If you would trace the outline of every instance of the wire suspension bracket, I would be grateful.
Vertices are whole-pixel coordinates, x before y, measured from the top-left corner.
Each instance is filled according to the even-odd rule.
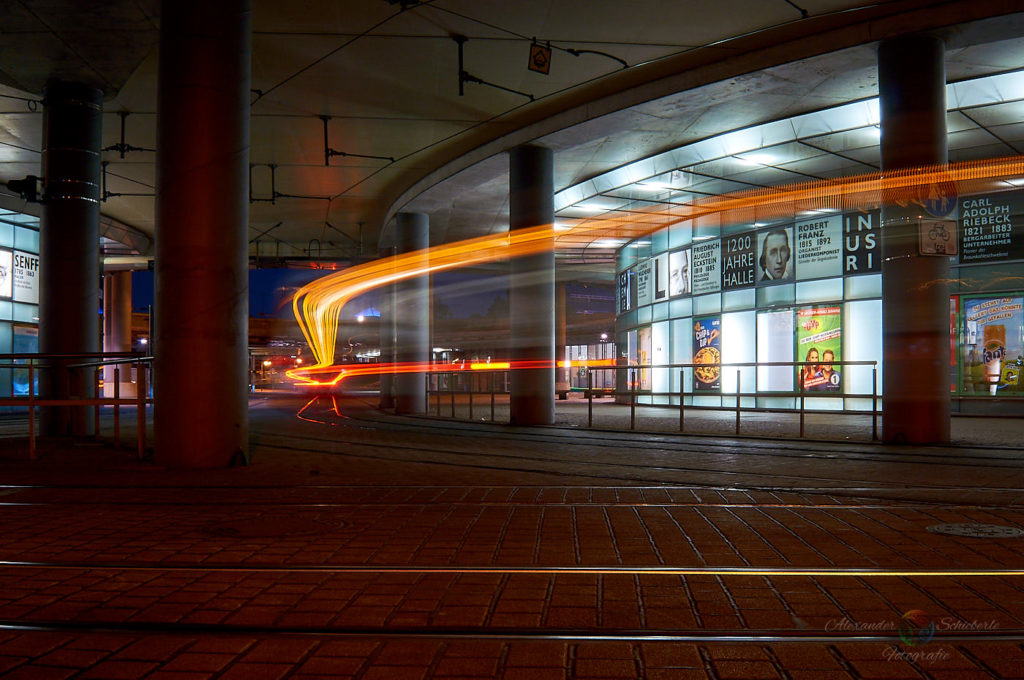
[[[345,152],[330,148],[328,136],[328,121],[332,118],[326,115],[322,115],[318,117],[323,121],[324,141],[324,149],[325,167],[330,165],[330,158],[334,156],[363,158],[367,159],[386,160],[391,163],[395,163],[395,158],[388,156],[371,155]]]
[[[126,135],[126,119],[131,113],[127,111],[119,111],[117,115],[120,117],[120,142],[109,146],[102,149],[102,151],[117,151],[121,159],[124,159],[127,153],[135,151],[155,152],[155,149],[139,147],[126,143],[125,139]]]
[[[458,68],[459,96],[463,96],[465,83],[474,83],[483,85],[528,98],[531,102],[536,99],[532,94],[520,91],[487,81],[471,74],[464,69],[464,45],[469,39],[462,35],[455,35],[451,37],[458,44]]]

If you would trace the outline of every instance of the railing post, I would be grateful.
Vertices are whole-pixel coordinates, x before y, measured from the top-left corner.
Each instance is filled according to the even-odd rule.
[[[473,419],[473,396],[475,381],[475,375],[470,373],[469,380],[469,420],[472,421]]]
[[[113,409],[114,427],[114,436],[115,446],[120,446],[120,424],[119,411],[120,407],[119,400],[120,396],[119,389],[120,382],[119,377],[120,366],[116,363],[113,370],[114,384],[113,389],[114,405]]]
[[[878,437],[877,424],[877,364],[873,368],[872,393],[872,441],[877,441]]]
[[[453,372],[449,377],[449,388],[451,411],[451,418],[454,419],[455,417],[455,375]]]
[[[636,373],[636,369],[632,369],[632,378],[630,382],[631,393],[630,424],[630,429],[635,430],[635,422],[636,400],[637,394]]]
[[[588,369],[587,397],[588,395],[588,428],[593,428],[593,372]]]
[[[737,369],[736,403],[736,418],[735,433],[740,435],[741,419],[741,369]]]
[[[146,433],[146,410],[147,383],[144,363],[140,360],[137,365],[137,456],[140,461],[144,456]]]
[[[801,365],[799,376],[800,398],[799,434],[799,436],[803,439],[805,431],[805,410],[804,381],[803,377],[804,369]]]
[[[685,372],[684,369],[680,369],[679,407],[679,431],[680,433],[684,432],[684,392],[685,388],[684,383]]]
[[[497,372],[492,372],[490,376],[490,419],[492,423],[495,421],[495,380],[497,376]]]
[[[94,389],[94,399],[99,399],[101,395],[100,390],[100,383],[102,379],[102,368],[98,366],[95,370],[93,385]],[[98,402],[94,407],[94,439],[99,439],[100,435],[100,406]]]
[[[35,426],[34,418],[35,414],[35,382],[34,359],[29,359],[28,364],[29,375],[28,379],[29,401],[29,436],[30,460],[34,460],[36,455]]]

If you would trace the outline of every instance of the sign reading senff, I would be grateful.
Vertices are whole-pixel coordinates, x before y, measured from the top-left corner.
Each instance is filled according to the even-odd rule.
[[[12,255],[12,266],[13,272],[12,279],[13,299],[18,302],[38,304],[39,296],[39,272],[40,260],[39,255],[15,250]]]

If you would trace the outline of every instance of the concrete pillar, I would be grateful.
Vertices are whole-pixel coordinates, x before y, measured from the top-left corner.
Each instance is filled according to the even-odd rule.
[[[555,357],[557,362],[556,375],[556,392],[561,395],[567,395],[570,389],[569,374],[569,369],[565,368],[563,363],[571,357],[566,356],[566,282],[560,282],[555,285]]]
[[[100,159],[102,136],[102,92],[89,86],[51,80],[45,87],[42,152],[42,173],[45,185],[45,199],[42,205],[40,232],[40,304],[39,345],[41,353],[97,353],[100,347],[99,304],[100,281],[99,220],[100,184]],[[40,379],[41,390],[57,398],[73,396],[93,396],[94,369],[65,370],[60,366],[74,361],[57,361],[57,366]],[[48,435],[91,434],[94,426],[93,407],[43,409],[42,430]]]
[[[160,66],[158,84],[158,139],[155,290],[154,384],[156,461],[169,467],[223,467],[247,459],[248,443],[247,385],[248,363],[248,274],[247,251],[251,12],[251,0],[164,0],[161,5]]]
[[[397,363],[428,363],[431,357],[430,332],[430,280],[429,275],[399,281],[394,285],[395,359]],[[417,264],[409,263],[407,267],[428,265],[429,229],[428,215],[420,213],[398,213],[396,217],[395,253],[422,252],[422,257]],[[399,414],[418,414],[426,412],[425,372],[398,373],[394,378],[395,400],[395,412]]]
[[[104,274],[103,335],[103,352],[131,352],[131,347],[132,303],[132,271],[112,271]],[[123,364],[118,366],[119,397],[135,396],[134,387],[131,381],[131,364]],[[110,398],[114,395],[115,372],[113,366],[109,366],[104,369],[104,395]]]
[[[380,352],[379,363],[384,364],[391,364],[395,362],[395,326],[394,303],[394,284],[380,287],[380,299],[378,306],[380,315],[379,320]],[[391,409],[395,407],[395,397],[394,390],[395,382],[393,373],[385,372],[380,374],[380,384],[379,409]],[[394,249],[390,247],[381,247],[378,252],[379,258],[385,258],[393,255]]]
[[[509,351],[511,361],[539,361],[547,363],[547,367],[511,370],[510,423],[521,425],[546,425],[554,423],[555,375],[554,365],[555,349],[554,241],[552,236],[550,249],[537,254],[513,259],[510,268],[510,306],[511,326]],[[553,151],[537,146],[521,146],[510,151],[510,230],[553,224]]]
[[[920,201],[887,196],[882,211],[883,403],[883,441],[919,444],[950,442],[949,343],[949,258],[920,255],[916,220],[927,215]],[[883,171],[947,163],[947,149],[944,52],[942,40],[930,36],[914,35],[885,41],[879,46],[878,61],[881,120],[881,158]]]

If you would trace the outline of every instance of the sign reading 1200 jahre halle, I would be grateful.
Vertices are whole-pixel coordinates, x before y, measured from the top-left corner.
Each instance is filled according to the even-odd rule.
[[[1024,258],[1024,196],[1019,192],[963,197],[960,208],[960,262],[964,263]]]

